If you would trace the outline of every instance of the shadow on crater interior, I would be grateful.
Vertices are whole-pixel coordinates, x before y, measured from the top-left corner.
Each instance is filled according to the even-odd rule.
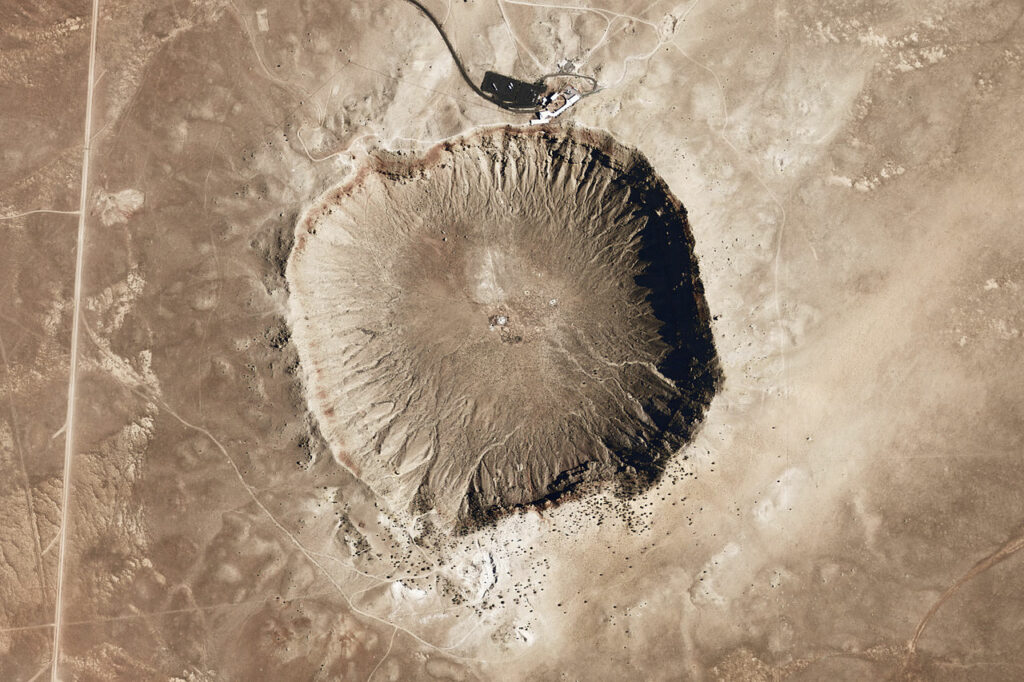
[[[291,325],[303,368],[308,402],[336,459],[400,512],[436,514],[441,525],[465,531],[524,507],[548,503],[613,482],[628,496],[657,482],[670,458],[692,438],[722,378],[685,210],[641,154],[592,129],[488,128],[440,143],[421,156],[381,152],[370,157],[352,180],[323,194],[300,219],[287,268]]]

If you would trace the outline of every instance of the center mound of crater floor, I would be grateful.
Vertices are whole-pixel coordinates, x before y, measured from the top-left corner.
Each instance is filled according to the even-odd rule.
[[[302,364],[308,400],[335,457],[400,512],[435,512],[446,526],[469,528],[517,508],[553,500],[597,482],[617,480],[636,491],[656,480],[670,457],[684,445],[703,416],[718,382],[719,370],[685,211],[641,155],[594,131],[499,128],[444,142],[420,157],[380,154],[369,159],[352,182],[325,193],[300,219],[287,269],[293,336]]]

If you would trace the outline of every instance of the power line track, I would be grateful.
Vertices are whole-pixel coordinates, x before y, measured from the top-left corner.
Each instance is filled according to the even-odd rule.
[[[81,308],[88,199],[88,182],[95,75],[97,32],[99,17],[99,0],[92,0],[90,47],[88,67],[79,209],[78,222],[69,366],[69,377],[65,429],[65,445],[61,501],[55,601],[52,652],[50,671],[51,682],[59,682],[60,642],[62,633],[63,613],[63,592],[67,550],[69,510],[71,496],[74,423],[79,332],[81,323]]]

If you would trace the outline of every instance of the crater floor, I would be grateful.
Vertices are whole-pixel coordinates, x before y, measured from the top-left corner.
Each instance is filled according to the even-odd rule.
[[[581,485],[616,480],[629,492],[656,481],[666,461],[687,441],[711,401],[720,374],[684,208],[640,154],[605,135],[577,127],[554,131],[500,127],[443,142],[421,157],[373,155],[350,183],[327,192],[301,217],[287,270],[292,328],[307,384],[308,399],[335,457],[399,511],[437,514],[443,526],[473,527],[517,508],[556,499]]]

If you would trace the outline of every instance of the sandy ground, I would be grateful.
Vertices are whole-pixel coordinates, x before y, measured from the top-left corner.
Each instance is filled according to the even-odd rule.
[[[435,30],[405,2],[97,2],[0,3],[0,678],[7,680],[614,679],[1021,679],[1022,609],[1024,370],[1022,366],[1024,34],[1016,2],[636,2],[430,1],[474,74],[492,69],[529,79],[572,65],[603,88],[554,124],[599,128],[641,151],[687,208],[725,378],[702,427],[660,486],[630,503],[602,493],[552,510],[525,513],[470,537],[430,534],[417,519],[401,523],[331,457],[309,409],[286,319],[289,299],[284,272],[297,217],[326,189],[346,180],[369,149],[420,151],[441,138],[524,119],[485,102],[464,86]]]

